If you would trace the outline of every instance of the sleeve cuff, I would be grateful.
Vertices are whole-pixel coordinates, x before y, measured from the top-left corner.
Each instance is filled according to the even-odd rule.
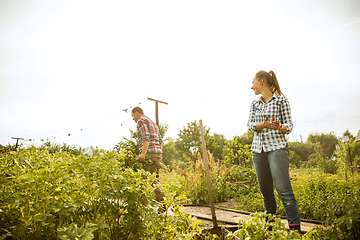
[[[248,129],[251,131],[255,132],[256,130],[256,124],[254,123],[249,123],[248,125]]]

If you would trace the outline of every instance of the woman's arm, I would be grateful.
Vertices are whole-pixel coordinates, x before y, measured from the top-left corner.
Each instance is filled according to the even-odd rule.
[[[293,125],[292,119],[290,106],[289,102],[287,98],[285,98],[281,103],[280,109],[281,117],[283,123],[281,124],[280,125],[278,129],[282,132],[286,134],[289,134],[292,130],[294,126]]]
[[[256,131],[255,114],[254,103],[252,102],[250,109],[250,111],[249,116],[247,124],[248,130],[253,132]]]

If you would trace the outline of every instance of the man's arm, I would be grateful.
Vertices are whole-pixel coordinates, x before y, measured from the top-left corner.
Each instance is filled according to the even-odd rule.
[[[143,146],[142,151],[138,159],[140,162],[145,162],[145,159],[149,145],[149,141],[145,141],[144,143],[143,141]]]

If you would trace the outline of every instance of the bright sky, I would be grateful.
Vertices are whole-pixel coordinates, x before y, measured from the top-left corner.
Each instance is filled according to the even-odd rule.
[[[258,98],[250,88],[255,73],[260,70],[272,70],[276,73],[282,90],[290,101],[295,128],[290,135],[290,141],[305,140],[310,133],[334,132],[339,138],[347,128],[355,136],[360,128],[360,0],[239,1],[185,0],[144,1],[64,0],[41,1],[29,0],[0,0],[0,145],[17,142],[12,137],[35,139],[35,143],[48,138],[53,142],[73,144],[83,147],[95,146],[111,150],[123,137],[130,137],[129,129],[136,129],[129,111],[125,113],[123,109],[138,106],[142,107],[147,115],[155,121],[155,102],[145,100],[149,97],[169,103],[159,105],[159,122],[169,124],[168,137],[176,138],[178,133],[191,121],[202,119],[205,126],[210,127],[212,133],[224,134],[227,139],[245,133],[251,101]]]

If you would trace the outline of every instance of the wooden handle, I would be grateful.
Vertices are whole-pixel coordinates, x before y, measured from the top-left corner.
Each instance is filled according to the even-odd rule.
[[[217,220],[216,218],[214,204],[212,190],[211,181],[208,163],[207,156],[206,145],[205,140],[203,127],[202,120],[199,121],[200,125],[200,128],[202,141],[202,145],[204,158],[206,174],[208,188],[210,205],[211,206],[212,218],[214,226],[215,227],[217,227]]]

